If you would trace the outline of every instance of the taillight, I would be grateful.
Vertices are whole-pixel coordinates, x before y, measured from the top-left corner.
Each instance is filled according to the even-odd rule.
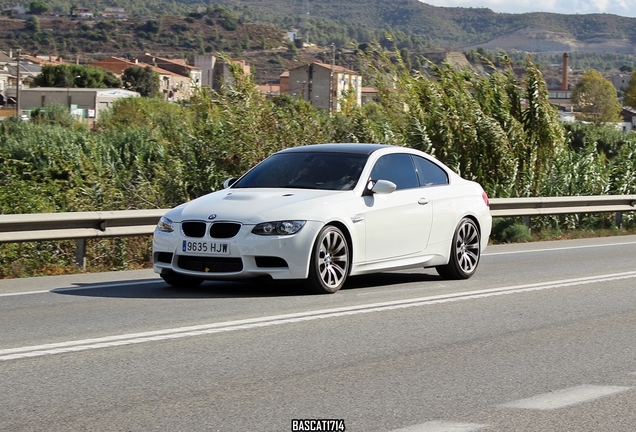
[[[482,198],[484,201],[487,207],[488,206],[489,208],[489,199],[487,193],[484,191],[482,194]]]

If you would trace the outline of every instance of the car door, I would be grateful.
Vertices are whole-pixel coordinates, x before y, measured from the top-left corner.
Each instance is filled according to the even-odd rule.
[[[426,248],[430,233],[432,221],[432,204],[425,188],[421,188],[413,162],[410,155],[405,153],[384,155],[377,160],[371,172],[371,181],[386,180],[396,183],[396,190],[388,194],[372,194],[364,197],[365,213],[366,255],[366,262],[392,259],[420,253]]]

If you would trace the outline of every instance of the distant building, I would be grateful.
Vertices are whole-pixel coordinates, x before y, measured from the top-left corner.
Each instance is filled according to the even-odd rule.
[[[221,92],[224,84],[231,82],[232,78],[231,69],[231,65],[236,65],[242,70],[243,74],[248,75],[251,73],[251,67],[247,64],[245,60],[231,60],[230,64],[211,55],[196,55],[194,59],[194,63],[201,71],[201,85],[206,86],[217,92]]]
[[[13,6],[13,7],[5,9],[2,10],[2,15],[12,16],[15,15],[24,15],[26,14],[26,10],[24,7],[20,6]]]
[[[214,69],[216,62],[216,57],[212,55],[195,55],[194,60],[194,66],[201,70],[201,86],[206,86],[212,89],[214,81]]]
[[[73,8],[71,11],[71,15],[76,17],[83,18],[91,18],[95,15],[94,14],[91,9],[85,8]]]
[[[104,9],[104,11],[100,14],[104,17],[107,17],[123,19],[128,18],[128,14],[126,13],[124,8],[118,7],[108,7]]]
[[[290,71],[285,71],[279,76],[280,94],[288,94],[290,93],[289,82]]]
[[[0,106],[4,108],[9,108],[9,104],[13,105],[15,103],[15,99],[10,99],[15,94],[9,95],[8,92],[9,88],[11,87],[12,81],[15,82],[15,78],[10,74],[9,69],[7,65],[0,65]]]
[[[31,56],[20,55],[19,72],[18,71],[18,61],[14,56],[14,52],[10,50],[8,53],[0,52],[0,106],[6,109],[15,107],[17,91],[18,87],[22,92],[22,89],[27,88],[29,84],[41,71],[41,66],[29,60]]]
[[[146,53],[138,58],[138,61],[157,67],[188,78],[188,80],[183,80],[178,90],[187,96],[186,98],[190,97],[195,89],[201,87],[203,74],[201,68],[187,64],[185,59],[168,59],[156,56]]]
[[[549,90],[549,100],[550,104],[557,107],[560,112],[573,112],[573,104],[571,100],[572,90]]]
[[[53,66],[61,65],[66,64],[62,59],[58,57],[48,56],[32,56],[21,54],[21,60],[32,64],[36,64],[42,66],[46,65]]]
[[[258,84],[257,89],[263,93],[268,97],[272,97],[280,95],[280,85],[272,84],[262,84],[264,85],[259,85]]]
[[[190,78],[186,76],[169,71],[146,63],[140,62],[136,59],[132,60],[116,57],[109,58],[90,63],[91,66],[99,67],[114,73],[121,77],[126,69],[132,66],[144,67],[151,67],[153,71],[159,75],[160,89],[164,99],[173,102],[191,98],[191,93]]]
[[[631,81],[632,74],[628,73],[616,73],[610,77],[610,80],[614,86],[617,91],[626,90],[628,86]]]
[[[362,77],[356,72],[340,66],[334,66],[318,62],[312,63],[289,70],[289,94],[293,96],[300,96],[311,103],[314,107],[335,112],[341,110],[341,102],[347,92],[351,91],[358,107],[362,104]]]
[[[110,109],[115,101],[121,98],[130,97],[138,97],[140,93],[121,89],[107,89],[44,87],[38,87],[34,88],[25,88],[20,90],[20,104],[22,111],[31,111],[55,104],[68,107],[72,115],[78,119],[91,125],[95,123],[104,111]]]
[[[624,131],[632,131],[636,130],[636,109],[629,107],[623,107],[621,113],[622,118],[623,116],[623,121],[622,125]]]
[[[245,60],[231,60],[231,64],[223,61],[217,61],[214,68],[214,74],[213,89],[218,92],[222,92],[224,84],[229,84],[233,82],[231,70],[231,65],[237,65],[245,76],[251,74],[251,67],[247,64]]]
[[[361,90],[361,101],[362,105],[373,102],[379,102],[379,91],[377,88],[373,87],[362,87]]]
[[[294,31],[288,31],[287,34],[287,38],[291,41],[293,42],[298,39],[298,33]]]
[[[146,53],[143,55],[139,56],[138,60],[140,61],[181,75],[190,77],[194,84],[200,85],[202,76],[200,67],[188,65],[185,59],[170,59],[159,57]]]

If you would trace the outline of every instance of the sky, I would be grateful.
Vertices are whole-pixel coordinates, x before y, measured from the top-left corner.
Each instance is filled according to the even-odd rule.
[[[429,5],[451,7],[472,7],[477,8],[484,7],[492,10],[496,12],[515,13],[538,12],[550,12],[564,14],[577,14],[606,13],[631,17],[636,17],[636,0],[572,0],[568,1],[560,0],[420,0]]]

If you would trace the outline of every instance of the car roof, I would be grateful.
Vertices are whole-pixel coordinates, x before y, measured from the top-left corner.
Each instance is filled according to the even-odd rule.
[[[294,153],[313,152],[348,153],[369,155],[378,150],[394,147],[394,146],[383,144],[344,143],[332,143],[330,144],[320,144],[308,145],[290,148],[283,150],[278,153]]]

